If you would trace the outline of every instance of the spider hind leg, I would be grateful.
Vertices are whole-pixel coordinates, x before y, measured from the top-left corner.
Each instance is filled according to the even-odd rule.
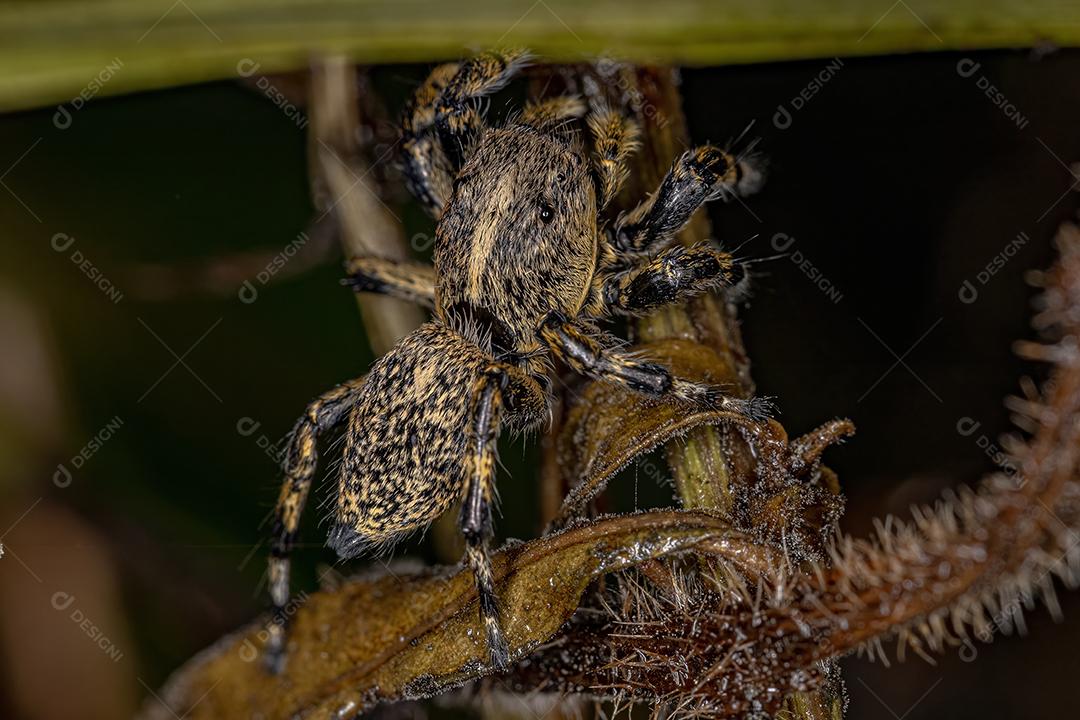
[[[494,587],[489,549],[492,532],[492,510],[494,503],[494,485],[497,463],[497,442],[502,411],[502,389],[506,387],[507,377],[497,367],[485,371],[478,382],[474,396],[472,427],[466,460],[467,474],[467,485],[459,519],[459,523],[466,542],[466,562],[473,572],[477,589],[480,619],[483,625],[492,664],[497,671],[507,668],[510,662],[509,648],[500,621],[499,605]]]
[[[328,543],[343,559],[385,548],[401,537],[427,526],[461,499],[460,527],[466,542],[465,563],[474,574],[479,600],[479,617],[486,636],[492,665],[500,670],[508,665],[510,655],[500,621],[490,557],[494,506],[498,438],[504,418],[513,427],[534,422],[546,413],[546,399],[541,384],[516,366],[496,361],[489,353],[454,330],[438,323],[428,323],[409,335],[371,368],[364,392],[352,412],[343,455],[333,527]]]
[[[308,497],[317,463],[317,435],[341,422],[353,407],[364,382],[362,377],[336,387],[312,402],[293,428],[283,464],[285,478],[276,504],[268,569],[272,614],[267,630],[268,634],[266,658],[270,670],[279,671],[283,666],[287,624],[287,608],[290,596],[290,558],[301,516]]]

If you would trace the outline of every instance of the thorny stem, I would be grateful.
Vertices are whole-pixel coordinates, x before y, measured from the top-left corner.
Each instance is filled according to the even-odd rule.
[[[741,718],[749,711],[765,710],[789,717],[833,717],[841,708],[831,697],[833,673],[820,663],[857,650],[883,655],[882,639],[898,637],[900,658],[908,647],[924,657],[950,646],[971,645],[970,630],[983,642],[1013,627],[1023,627],[1023,611],[1040,597],[1053,612],[1060,612],[1053,593],[1055,575],[1071,588],[1080,584],[1080,368],[1080,228],[1069,223],[1058,235],[1059,262],[1036,278],[1044,288],[1034,326],[1058,339],[1051,344],[1021,343],[1016,347],[1024,358],[1051,363],[1051,377],[1038,389],[1028,383],[1024,398],[1008,402],[1032,437],[1004,440],[1015,474],[999,472],[986,478],[978,490],[947,494],[936,506],[913,507],[914,523],[886,518],[869,540],[840,537],[831,551],[832,566],[778,563],[764,590],[751,579],[735,602],[711,594],[708,587],[694,586],[699,576],[684,574],[683,595],[694,595],[690,604],[659,595],[631,578],[620,600],[598,623],[585,615],[557,650],[520,677],[558,678],[560,687],[604,688],[642,701],[679,700],[689,711]],[[560,657],[578,658],[576,677],[558,677]],[[580,658],[614,658],[597,670],[582,664]],[[824,694],[800,693],[778,704],[790,688],[804,691],[824,687]]]

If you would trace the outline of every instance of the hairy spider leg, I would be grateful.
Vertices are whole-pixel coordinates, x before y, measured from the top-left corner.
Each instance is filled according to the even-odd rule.
[[[436,277],[434,268],[429,264],[416,261],[400,261],[368,256],[358,256],[347,261],[346,266],[347,275],[345,282],[358,292],[378,293],[408,301],[430,310],[434,309]]]
[[[743,196],[755,192],[764,181],[763,172],[754,154],[740,159],[726,151],[706,144],[688,151],[675,161],[656,192],[636,207],[620,217],[615,225],[614,240],[617,251],[625,253],[647,253],[669,241],[690,219],[694,212],[706,201],[723,196]]]
[[[310,403],[293,428],[282,464],[284,477],[275,509],[274,521],[271,532],[271,549],[269,561],[269,588],[273,609],[268,628],[267,657],[272,670],[280,670],[287,620],[285,609],[290,597],[290,558],[303,510],[309,495],[318,459],[317,444],[318,435],[329,430],[346,418],[353,406],[365,379],[361,377],[337,386]]]
[[[628,161],[631,156],[640,146],[638,125],[623,114],[605,105],[597,108],[588,116],[587,123],[593,142],[594,150],[592,159],[597,179],[598,195],[598,209],[602,209],[608,205],[620,191],[629,173]]]
[[[520,116],[520,122],[543,131],[550,131],[566,121],[584,116],[586,109],[586,105],[580,97],[573,95],[561,95],[538,101],[529,101]]]
[[[606,347],[595,332],[558,312],[554,312],[541,324],[538,335],[551,349],[553,353],[575,371],[593,379],[621,386],[642,394],[655,397],[671,397],[693,405],[732,413],[754,423],[766,422],[773,410],[772,402],[766,398],[739,398],[726,393],[718,387],[677,377],[667,368],[662,365],[644,360],[612,347]]]
[[[734,262],[730,254],[703,243],[689,247],[678,245],[667,248],[656,256],[638,262],[628,269],[599,275],[597,280],[602,286],[602,297],[605,309],[609,312],[627,315],[639,315],[664,305],[682,302],[716,288],[737,284],[744,274],[742,266]]]
[[[406,183],[410,190],[433,217],[439,218],[452,192],[452,182],[468,149],[484,129],[484,122],[476,101],[502,88],[529,60],[529,54],[523,50],[508,50],[501,52],[485,52],[459,64],[446,64],[437,67],[420,87],[407,107],[403,119],[403,161]]]
[[[492,664],[498,671],[508,667],[510,659],[508,645],[500,622],[498,601],[494,587],[489,549],[492,533],[492,513],[497,462],[497,443],[503,406],[502,391],[507,385],[507,376],[496,366],[491,366],[481,376],[476,386],[468,453],[466,458],[467,484],[458,522],[466,543],[466,563],[473,570],[478,596],[479,615],[483,625]]]

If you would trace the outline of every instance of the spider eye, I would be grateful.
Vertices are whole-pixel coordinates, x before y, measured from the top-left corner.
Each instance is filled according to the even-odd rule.
[[[554,218],[555,214],[554,208],[548,203],[541,201],[539,208],[539,214],[541,221],[545,224],[550,224]]]

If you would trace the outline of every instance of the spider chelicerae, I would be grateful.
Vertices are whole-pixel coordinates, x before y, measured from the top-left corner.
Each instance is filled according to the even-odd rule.
[[[552,358],[591,378],[620,385],[637,392],[719,410],[742,422],[764,423],[771,406],[763,398],[734,398],[716,387],[673,376],[669,369],[619,348],[591,322],[615,315],[636,315],[736,281],[743,273],[731,255],[705,243],[686,248],[670,242],[703,203],[718,196],[753,193],[763,180],[756,161],[707,144],[678,157],[655,193],[611,223],[600,219],[628,175],[626,162],[638,145],[638,128],[622,111],[597,102],[590,110],[580,98],[564,96],[533,103],[501,127],[486,128],[480,108],[483,97],[503,87],[529,61],[525,51],[504,51],[437,67],[417,90],[403,117],[403,166],[408,187],[437,221],[434,266],[372,257],[352,258],[347,265],[350,282],[357,291],[377,292],[411,300],[433,311],[433,317],[376,362],[365,377],[343,383],[313,401],[294,427],[284,464],[285,476],[276,508],[270,564],[270,591],[274,608],[266,651],[273,667],[281,669],[286,639],[284,608],[289,598],[289,555],[315,472],[317,434],[347,420],[348,425],[328,544],[343,558],[355,557],[424,527],[461,499],[460,525],[466,544],[465,560],[475,575],[481,618],[493,667],[506,668],[511,658],[500,622],[489,557],[498,435],[503,424],[519,430],[535,427],[548,417]],[[589,153],[572,121],[585,117],[593,150]]]

